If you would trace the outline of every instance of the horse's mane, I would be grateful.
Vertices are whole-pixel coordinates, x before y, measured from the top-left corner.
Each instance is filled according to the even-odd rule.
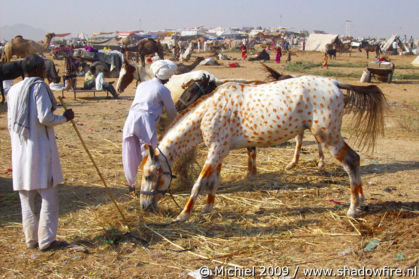
[[[177,125],[182,119],[196,108],[199,104],[203,102],[210,97],[213,96],[216,91],[217,91],[218,87],[211,92],[203,96],[190,105],[175,118],[169,126],[168,126],[165,130],[161,137],[160,135],[159,141],[161,141],[171,129],[173,127]]]

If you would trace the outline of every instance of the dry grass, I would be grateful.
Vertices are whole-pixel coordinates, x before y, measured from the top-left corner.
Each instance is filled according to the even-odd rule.
[[[378,84],[394,106],[386,119],[386,138],[379,138],[376,152],[372,154],[361,153],[361,172],[369,207],[357,220],[346,217],[350,194],[346,172],[328,155],[325,170],[317,170],[317,147],[312,137],[307,132],[299,165],[293,170],[285,171],[284,167],[292,159],[294,143],[270,148],[259,148],[257,153],[258,175],[252,178],[246,178],[247,162],[246,150],[232,150],[224,162],[221,176],[222,180],[212,214],[199,215],[206,199],[200,198],[191,218],[185,223],[160,226],[174,219],[180,211],[168,195],[160,203],[160,210],[155,213],[139,211],[139,198],[128,196],[121,160],[121,140],[122,128],[135,91],[132,85],[119,101],[87,96],[77,99],[67,98],[66,103],[75,110],[78,126],[86,143],[129,222],[132,230],[128,235],[119,215],[105,193],[101,182],[70,125],[64,124],[55,128],[65,180],[60,187],[60,215],[59,238],[76,243],[83,247],[43,253],[26,249],[23,238],[18,195],[12,191],[11,173],[4,173],[10,166],[10,143],[4,110],[0,114],[0,138],[2,145],[0,152],[0,253],[0,278],[185,278],[187,273],[202,266],[214,267],[224,265],[248,267],[255,266],[288,266],[293,274],[296,266],[300,266],[298,277],[302,277],[302,268],[314,267],[335,268],[346,266],[359,268],[363,266],[380,267],[386,266],[405,268],[416,264],[419,257],[418,235],[419,229],[418,173],[419,163],[417,140],[419,135],[417,129],[407,132],[398,125],[390,125],[404,113],[414,115],[409,104],[418,104],[417,83],[413,81],[404,83]],[[173,186],[175,199],[182,206],[186,203],[193,182],[205,160],[206,148],[200,144],[184,161],[193,162],[191,167],[180,164],[175,171],[178,177]],[[221,77],[241,77],[251,79],[264,79],[263,72],[256,63],[238,61],[242,66],[234,69],[222,67],[201,67]],[[321,61],[321,54],[299,52],[293,61]],[[355,52],[351,57],[338,55],[338,60],[358,65],[366,61]],[[381,241],[375,250],[367,251],[363,248],[372,238]],[[398,65],[408,65],[410,59],[396,56],[393,61]],[[356,79],[343,79],[344,82],[357,83]],[[344,136],[350,132],[345,122]],[[271,64],[283,72],[282,65]],[[190,174],[189,178],[183,175],[186,168]],[[160,134],[164,129],[164,118],[160,128]]]

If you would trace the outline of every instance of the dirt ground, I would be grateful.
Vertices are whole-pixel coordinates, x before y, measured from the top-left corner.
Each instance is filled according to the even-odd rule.
[[[291,170],[285,170],[286,164],[291,161],[294,148],[294,140],[279,147],[259,148],[257,154],[258,176],[246,178],[247,155],[245,150],[233,150],[224,162],[221,177],[221,183],[212,213],[200,215],[205,198],[200,198],[191,218],[185,223],[162,226],[157,224],[169,222],[179,213],[179,209],[168,195],[160,203],[160,212],[140,212],[139,199],[129,196],[122,166],[121,153],[122,128],[135,93],[135,85],[131,84],[119,100],[107,99],[102,92],[95,98],[88,92],[74,100],[70,92],[64,100],[75,112],[77,125],[88,147],[130,224],[133,234],[126,234],[119,215],[105,192],[102,184],[71,125],[67,123],[55,128],[61,163],[65,180],[60,186],[60,220],[58,238],[78,245],[70,249],[43,253],[26,249],[21,223],[20,205],[17,193],[12,191],[11,152],[5,104],[0,107],[0,278],[187,278],[187,273],[205,266],[213,270],[224,265],[238,269],[256,267],[256,277],[265,277],[257,271],[262,267],[282,267],[269,277],[293,276],[296,271],[296,278],[313,277],[304,273],[309,268],[333,268],[335,272],[340,268],[348,267],[352,269],[392,267],[404,271],[408,268],[418,269],[419,251],[419,144],[419,98],[418,94],[419,80],[395,80],[391,83],[382,83],[373,79],[372,83],[378,85],[386,95],[389,105],[385,118],[385,136],[379,137],[374,154],[360,151],[348,141],[361,157],[361,171],[368,207],[357,219],[346,218],[350,194],[348,177],[339,163],[326,153],[326,167],[321,171],[317,169],[317,147],[310,133],[306,133],[299,165]],[[329,60],[329,70],[314,68],[315,73],[359,74],[359,78],[337,77],[344,82],[361,85],[359,79],[368,61],[364,53],[352,52],[352,56],[338,53],[337,60]],[[222,61],[223,66],[198,66],[222,78],[239,78],[264,80],[266,76],[258,62],[237,61]],[[390,56],[396,67],[395,74],[419,74],[419,69],[410,67],[413,56]],[[297,52],[291,62],[321,63],[323,58],[321,53]],[[186,202],[192,185],[179,185],[174,181],[174,198],[182,207]],[[197,160],[201,167],[206,155],[206,147],[199,144]],[[286,74],[286,63],[276,64],[271,60],[266,64]],[[343,129],[344,138],[350,138],[351,131],[345,118]],[[55,61],[62,74],[64,61]],[[245,278],[250,276],[230,273],[230,277]],[[241,67],[229,68],[228,63],[238,62]],[[233,52],[226,54],[238,59],[239,53]],[[358,276],[345,273],[346,278]]]

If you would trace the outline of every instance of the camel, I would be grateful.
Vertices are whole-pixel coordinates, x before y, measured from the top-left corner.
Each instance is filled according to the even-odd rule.
[[[23,58],[29,54],[39,54],[43,55],[43,52],[47,50],[52,39],[56,35],[53,33],[47,33],[45,36],[45,40],[43,44],[38,43],[32,40],[25,39],[20,35],[17,36],[10,41],[6,44],[4,50],[4,54],[2,58],[2,62],[10,62],[13,55]]]
[[[164,58],[163,49],[160,43],[161,42],[156,41],[153,39],[143,39],[138,42],[134,45],[132,45],[124,46],[122,51],[124,52],[128,51],[137,52],[138,54],[141,58],[141,63],[144,68],[145,66],[145,56],[148,55],[154,55],[156,52],[161,59],[163,59]]]
[[[181,63],[177,64],[177,68],[175,72],[175,75],[177,75],[189,72],[193,70],[198,64],[206,58],[202,57],[196,57],[195,61],[191,64],[189,65],[185,65]]]

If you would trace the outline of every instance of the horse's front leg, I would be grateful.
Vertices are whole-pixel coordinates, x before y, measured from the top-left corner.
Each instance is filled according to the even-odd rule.
[[[201,212],[203,214],[211,212],[214,206],[215,197],[217,189],[220,184],[220,179],[221,163],[219,163],[215,170],[210,176],[208,179],[208,192],[207,201],[205,206]]]
[[[190,197],[187,203],[182,211],[175,220],[175,222],[182,222],[187,220],[190,216],[192,210],[196,202],[197,198],[199,194],[206,190],[209,191],[206,205],[203,210],[204,213],[211,211],[214,205],[216,191],[220,183],[220,176],[221,164],[222,160],[225,156],[225,150],[219,148],[213,147],[209,148],[208,157],[202,170],[197,180],[193,186]]]
[[[248,160],[248,171],[247,175],[248,177],[253,176],[257,174],[256,159],[256,147],[249,147],[247,148]]]

